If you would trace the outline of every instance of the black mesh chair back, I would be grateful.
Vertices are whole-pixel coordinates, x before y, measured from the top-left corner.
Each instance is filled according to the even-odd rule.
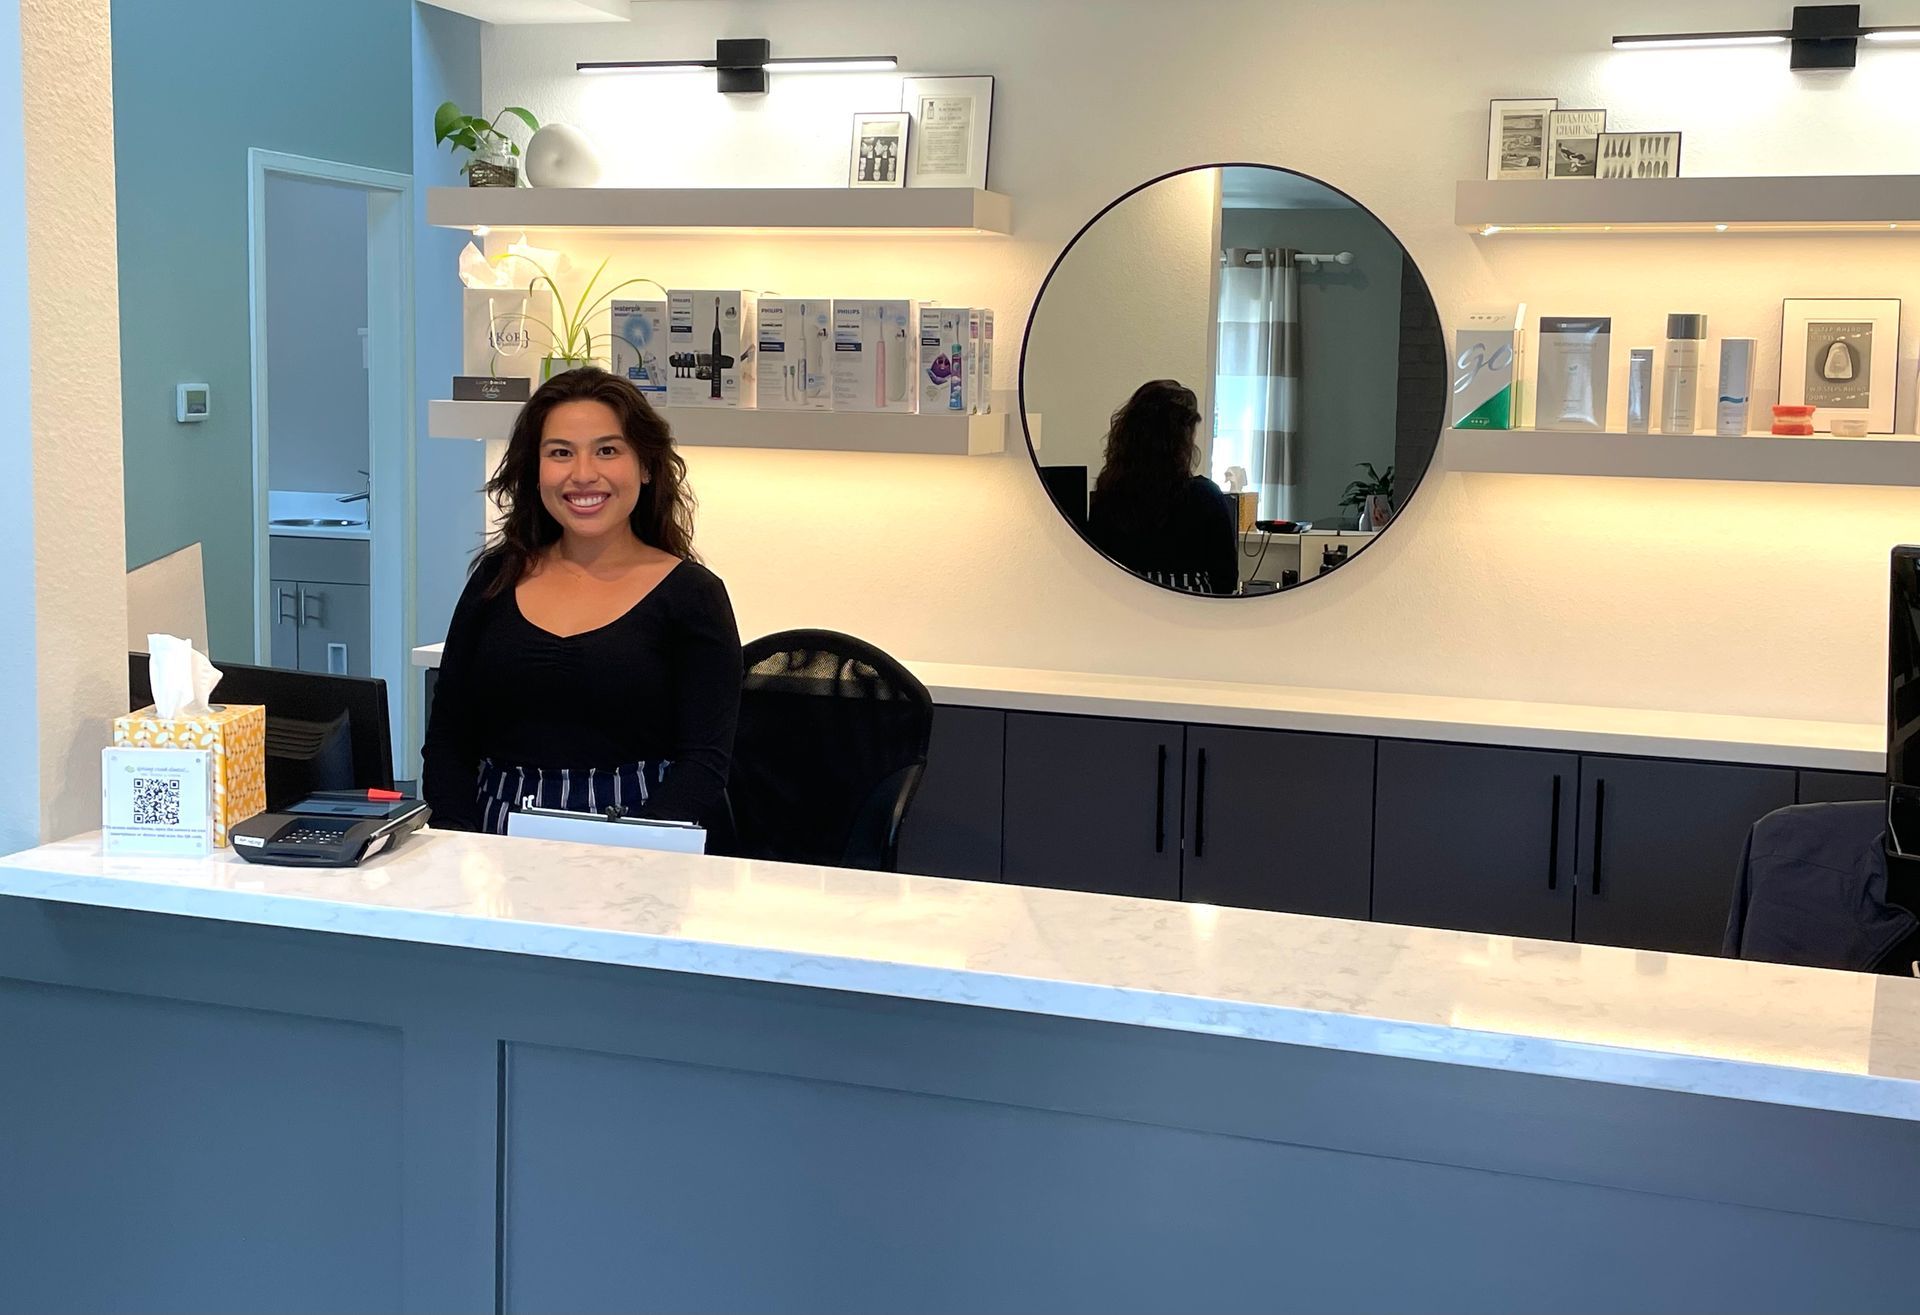
[[[925,687],[898,662],[874,646],[842,633],[808,629],[775,633],[745,644],[742,700],[728,788],[733,834],[720,847],[736,856],[890,871],[895,867],[899,830],[925,767],[932,720],[932,701]]]

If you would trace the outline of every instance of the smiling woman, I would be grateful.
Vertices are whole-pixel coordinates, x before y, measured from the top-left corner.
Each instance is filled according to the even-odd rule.
[[[437,826],[503,832],[511,810],[530,797],[543,806],[598,812],[612,806],[643,817],[705,822],[725,784],[741,687],[740,643],[725,587],[693,554],[693,499],[667,426],[632,385],[595,368],[555,375],[524,406],[488,492],[501,511],[500,530],[476,563],[450,625],[424,751],[424,790]]]

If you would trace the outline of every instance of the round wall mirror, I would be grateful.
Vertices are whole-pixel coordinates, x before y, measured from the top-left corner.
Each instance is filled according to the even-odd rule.
[[[1247,597],[1305,585],[1351,559],[1386,531],[1425,473],[1437,444],[1447,404],[1446,352],[1436,306],[1417,267],[1393,233],[1357,200],[1315,178],[1272,165],[1230,164],[1188,168],[1141,184],[1102,210],[1070,242],[1045,280],[1028,325],[1020,365],[1020,400],[1031,454],[1054,504],[1088,543],[1116,564],[1167,589],[1208,596]]]

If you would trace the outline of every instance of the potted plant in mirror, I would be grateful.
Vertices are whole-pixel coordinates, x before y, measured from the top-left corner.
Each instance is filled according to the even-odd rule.
[[[603,258],[572,303],[562,294],[552,273],[536,259],[511,251],[506,259],[522,260],[536,271],[527,288],[533,292],[543,283],[551,293],[557,323],[545,325],[553,349],[542,361],[542,381],[566,371],[587,366],[608,367],[610,356],[604,336],[593,334],[591,320],[606,310],[616,293],[630,286],[645,285],[656,289],[664,300],[666,289],[654,280],[643,278],[629,279],[595,293],[611,258]]]
[[[446,101],[435,111],[435,144],[447,143],[450,149],[468,151],[471,157],[461,166],[471,187],[517,187],[519,183],[521,146],[499,128],[500,121],[510,115],[520,119],[532,133],[540,129],[539,120],[525,108],[509,105],[491,120],[478,116],[464,114],[454,101]]]
[[[1353,481],[1348,485],[1340,505],[1358,508],[1358,529],[1363,532],[1376,531],[1384,528],[1393,515],[1392,488],[1394,469],[1390,465],[1384,473],[1378,471],[1372,463],[1355,463],[1366,472],[1366,478]]]

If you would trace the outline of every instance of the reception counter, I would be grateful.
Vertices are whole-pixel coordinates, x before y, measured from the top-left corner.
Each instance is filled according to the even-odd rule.
[[[1891,1309],[1913,1304],[1902,1255],[1920,1228],[1920,982],[1061,891],[430,832],[357,871],[266,869],[232,859],[110,859],[85,837],[0,860],[0,1269],[0,1310],[102,1308],[470,1310]]]

